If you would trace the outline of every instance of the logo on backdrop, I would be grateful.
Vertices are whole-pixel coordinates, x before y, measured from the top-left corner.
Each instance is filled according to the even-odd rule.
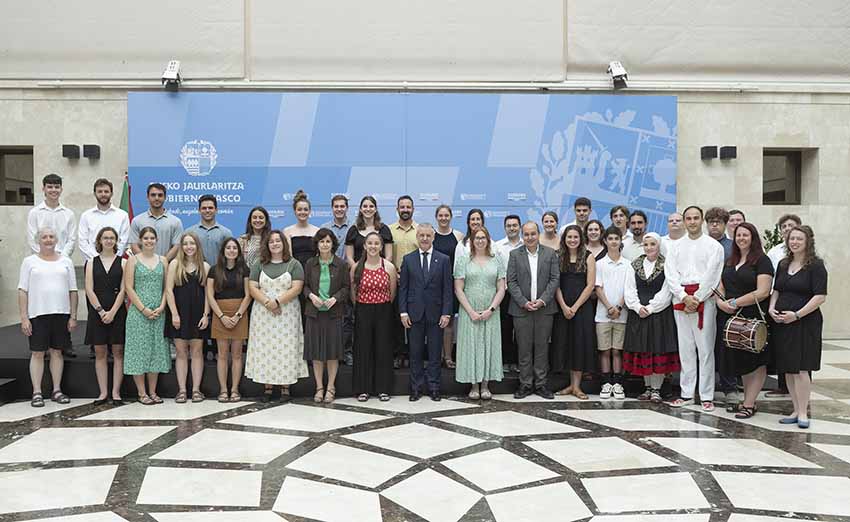
[[[182,166],[190,176],[205,176],[210,175],[216,164],[217,160],[217,151],[213,144],[204,140],[193,140],[185,143],[181,149],[180,154],[180,161]]]

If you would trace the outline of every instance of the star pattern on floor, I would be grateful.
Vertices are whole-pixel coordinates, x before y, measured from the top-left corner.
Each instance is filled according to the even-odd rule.
[[[636,401],[510,401],[475,402],[460,398],[412,403],[402,396],[385,403],[342,400],[327,406],[299,398],[288,404],[219,403],[107,406],[94,407],[89,401],[75,400],[70,406],[38,411],[21,402],[0,406],[0,520],[38,520],[74,522],[197,522],[354,521],[513,522],[549,520],[615,522],[764,522],[793,519],[850,521],[850,387],[841,388],[833,378],[826,387],[817,387],[811,430],[780,428],[774,419],[789,412],[790,401],[764,400],[756,417],[741,422],[719,409],[711,415],[696,408],[678,409]],[[825,361],[850,365],[850,346],[835,345]]]

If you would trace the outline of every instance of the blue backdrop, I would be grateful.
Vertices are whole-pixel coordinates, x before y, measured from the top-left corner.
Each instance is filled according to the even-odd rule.
[[[248,209],[261,204],[271,212],[275,228],[293,223],[291,196],[302,187],[313,201],[313,223],[320,224],[330,219],[330,197],[338,192],[350,196],[352,219],[361,196],[374,194],[385,222],[394,222],[396,197],[406,193],[414,197],[417,221],[432,221],[436,205],[450,203],[455,215],[454,226],[463,230],[466,210],[477,207],[484,209],[489,229],[496,238],[503,236],[502,218],[512,212],[537,221],[545,210],[556,209],[564,222],[573,220],[572,203],[579,195],[592,199],[594,216],[609,224],[608,209],[619,204],[642,209],[650,216],[650,230],[665,231],[667,214],[675,210],[677,117],[675,96],[496,94],[358,93],[130,93],[128,103],[129,176],[136,214],[146,210],[145,189],[150,182],[163,182],[168,188],[167,207],[189,225],[197,221],[197,197],[210,192],[219,197],[219,221],[238,233],[244,231]]]

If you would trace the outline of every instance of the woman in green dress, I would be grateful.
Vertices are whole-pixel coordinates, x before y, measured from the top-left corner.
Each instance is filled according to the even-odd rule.
[[[456,259],[454,277],[455,292],[460,303],[457,342],[456,378],[458,382],[471,383],[470,400],[489,399],[493,396],[488,388],[488,381],[502,381],[500,304],[505,295],[506,268],[502,258],[491,251],[491,240],[488,230],[483,226],[473,233],[469,255]]]
[[[166,298],[164,292],[166,258],[156,254],[157,233],[153,227],[146,227],[141,230],[139,237],[141,251],[128,259],[124,272],[126,293],[132,305],[127,313],[124,361],[124,374],[132,375],[138,391],[139,402],[146,405],[158,404],[164,402],[156,393],[158,373],[169,373],[171,366],[171,359],[169,347],[164,336]],[[148,389],[144,388],[146,379]]]

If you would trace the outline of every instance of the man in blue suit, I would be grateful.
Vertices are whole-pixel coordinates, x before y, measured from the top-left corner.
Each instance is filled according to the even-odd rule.
[[[440,367],[442,348],[443,329],[449,324],[453,308],[453,295],[452,268],[449,257],[433,249],[433,243],[435,232],[431,224],[418,224],[416,233],[418,249],[404,256],[400,275],[398,300],[401,322],[407,330],[410,349],[410,377],[411,381],[410,402],[419,400],[425,379],[423,372],[423,357],[427,337],[428,355],[427,383],[429,395],[433,401],[440,401]]]

